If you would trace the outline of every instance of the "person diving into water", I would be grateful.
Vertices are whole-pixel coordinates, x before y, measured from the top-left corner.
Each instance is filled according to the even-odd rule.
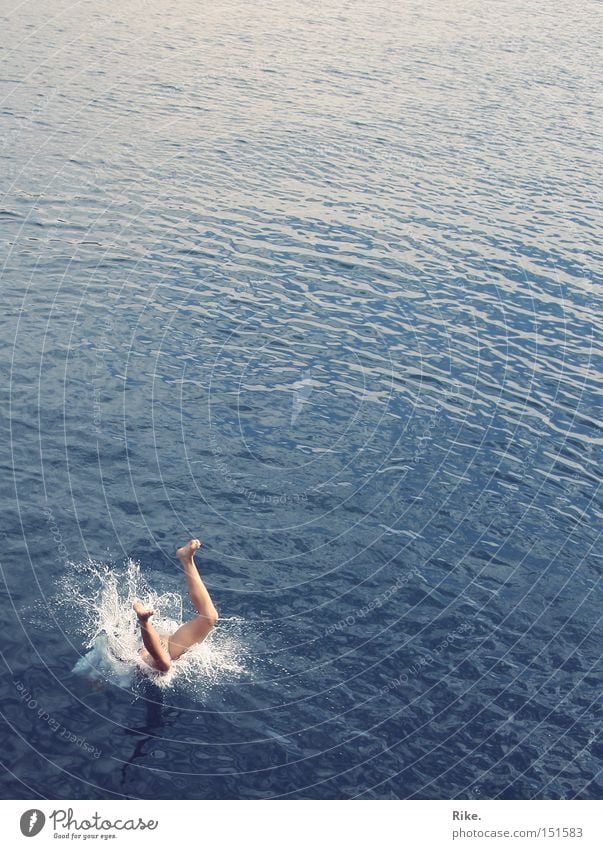
[[[174,661],[191,648],[205,639],[218,621],[218,615],[209,593],[200,576],[194,561],[195,552],[200,548],[201,542],[197,539],[191,539],[187,544],[177,549],[176,553],[182,565],[187,583],[189,595],[198,613],[196,617],[179,627],[172,635],[160,634],[154,627],[150,620],[154,613],[154,609],[146,607],[138,600],[134,602],[133,607],[138,619],[144,646],[139,652],[143,660],[151,667],[163,673],[168,671]]]

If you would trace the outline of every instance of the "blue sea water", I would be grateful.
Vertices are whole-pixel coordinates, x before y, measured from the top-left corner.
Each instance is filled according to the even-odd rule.
[[[601,4],[470,0],[225,2],[5,0],[0,7],[0,279],[2,728],[0,793],[7,798],[594,798],[600,796],[600,445],[601,338],[597,281],[601,271]],[[222,618],[212,637],[165,681],[145,678],[136,667],[131,599],[140,594],[172,625],[191,613],[173,550],[191,535],[205,540],[199,563]]]

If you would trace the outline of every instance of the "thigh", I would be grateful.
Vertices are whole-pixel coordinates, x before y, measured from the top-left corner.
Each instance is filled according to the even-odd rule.
[[[170,636],[168,644],[168,651],[172,660],[175,660],[194,645],[202,641],[212,629],[213,625],[206,617],[198,616],[181,626],[175,633]]]

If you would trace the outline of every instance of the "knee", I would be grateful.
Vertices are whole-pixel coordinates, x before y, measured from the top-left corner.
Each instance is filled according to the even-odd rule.
[[[215,626],[219,618],[218,611],[214,608],[211,609],[213,610],[205,612],[199,616],[199,621],[202,622],[206,628],[208,623],[211,628]]]

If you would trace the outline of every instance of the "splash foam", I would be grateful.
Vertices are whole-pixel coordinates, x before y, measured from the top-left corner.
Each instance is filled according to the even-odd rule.
[[[60,607],[67,615],[67,628],[82,637],[87,652],[75,663],[74,672],[122,686],[134,688],[145,675],[161,688],[184,687],[191,695],[202,696],[213,685],[237,678],[247,673],[244,642],[239,638],[243,619],[221,619],[217,627],[203,643],[194,647],[175,662],[167,674],[158,673],[144,662],[139,653],[142,643],[136,615],[131,606],[136,598],[156,610],[152,621],[159,632],[171,634],[191,616],[184,615],[182,597],[176,592],[159,593],[151,588],[142,574],[139,564],[129,558],[121,568],[92,561],[81,564],[72,564],[72,571],[60,581],[58,599]]]

